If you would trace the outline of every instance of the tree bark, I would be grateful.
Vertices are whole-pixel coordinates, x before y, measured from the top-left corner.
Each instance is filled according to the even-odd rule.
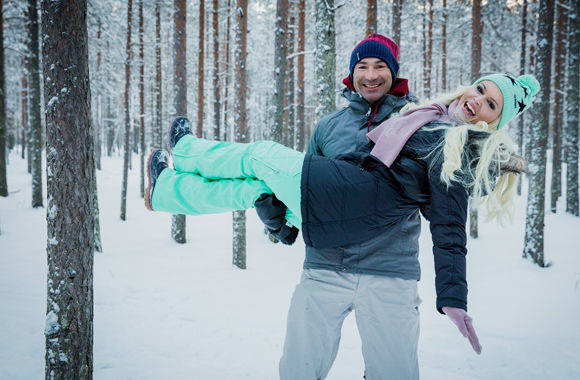
[[[143,38],[144,34],[143,25],[143,0],[139,0],[138,8],[139,18],[139,92],[140,114],[139,122],[140,128],[140,179],[140,194],[141,198],[144,198],[145,187],[144,183],[145,179],[145,108],[144,67],[144,45]]]
[[[393,34],[393,39],[399,47],[399,52],[401,49],[401,21],[403,10],[403,0],[393,0],[393,12],[392,16]]]
[[[533,261],[541,267],[545,267],[546,263],[544,259],[544,216],[546,160],[546,154],[551,90],[550,85],[553,36],[554,6],[554,0],[540,0],[537,39],[537,49],[538,55],[535,66],[535,75],[542,88],[539,99],[532,110],[534,122],[531,126],[531,147],[529,167],[529,183],[523,257],[531,257]]]
[[[86,22],[86,0],[70,2],[42,1],[42,19],[44,78],[51,78],[45,82],[44,93],[47,128],[47,187],[48,197],[47,220],[47,257],[48,269],[47,290],[45,378],[54,379],[91,379],[93,372],[93,264],[94,235],[92,197],[94,165],[94,152],[90,113],[90,89],[88,63],[88,36]]]
[[[236,129],[235,136],[235,142],[248,142],[247,111],[246,100],[247,96],[247,70],[246,66],[247,48],[247,9],[248,5],[247,0],[236,0],[236,21],[234,53],[234,65],[235,69],[234,92],[235,96],[234,105],[234,124]],[[245,211],[237,211],[233,213],[233,264],[241,269],[246,269],[246,224]]]
[[[30,103],[31,149],[32,195],[32,207],[43,207],[42,180],[42,130],[40,100],[40,71],[39,48],[39,30],[37,8],[37,0],[29,0],[28,5],[28,12],[29,20],[28,24],[29,44],[28,49],[29,53],[28,62],[29,65],[28,70],[30,77],[29,97]]]
[[[365,36],[375,33],[377,33],[377,0],[367,0],[367,8],[366,27]]]
[[[289,14],[288,31],[286,34],[287,54],[286,77],[284,103],[283,144],[294,149],[295,125],[295,55],[295,51],[296,9],[296,0],[290,0],[289,7]]]
[[[551,212],[556,214],[557,208],[557,202],[562,192],[561,179],[562,172],[561,168],[562,162],[562,131],[564,100],[563,94],[565,83],[564,79],[566,75],[565,70],[566,51],[565,47],[567,30],[565,29],[567,16],[566,5],[561,0],[556,3],[557,19],[554,41],[555,45],[554,52],[554,64],[553,87],[554,93],[553,102],[554,106],[553,110],[552,129],[552,165],[551,188]]]
[[[125,66],[125,83],[124,102],[125,124],[125,134],[124,149],[123,170],[120,219],[124,221],[126,218],[126,203],[128,178],[129,162],[131,151],[130,143],[131,139],[131,125],[129,103],[130,99],[131,77],[131,63],[132,59],[131,46],[132,20],[132,0],[128,0],[127,19],[126,57]]]
[[[198,65],[198,76],[197,80],[198,88],[198,108],[197,137],[203,137],[204,111],[204,79],[205,81],[204,72],[204,58],[205,48],[204,44],[205,30],[204,26],[205,12],[205,0],[200,0],[199,9],[199,30]]]
[[[275,141],[280,143],[284,143],[283,134],[284,102],[287,58],[287,43],[285,34],[288,28],[288,18],[289,4],[288,0],[277,0],[276,21],[275,27],[274,78],[275,87],[274,96],[274,111],[272,128],[270,132],[270,138]]]
[[[213,62],[213,90],[214,97],[213,101],[214,121],[213,135],[215,140],[221,140],[221,135],[220,122],[221,118],[220,113],[221,105],[220,92],[219,61],[219,46],[220,48],[219,39],[219,0],[213,0]]]
[[[296,139],[297,150],[304,151],[305,147],[305,97],[304,61],[305,49],[305,0],[299,0],[298,9],[298,48],[297,52],[298,56],[297,63],[297,102]]]
[[[526,60],[527,46],[526,42],[527,32],[527,18],[528,2],[527,0],[523,0],[521,17],[522,21],[521,34],[521,41],[520,64],[520,75],[524,75],[526,71]],[[524,141],[525,118],[523,114],[519,119],[517,133],[518,151],[523,157]],[[523,174],[518,176],[517,193],[519,195],[521,195],[521,190]]]
[[[0,0],[0,196],[7,197],[8,195],[8,190],[6,166],[7,165],[6,158],[6,137],[7,133],[6,122],[6,112],[5,89],[5,78],[4,55],[4,31],[3,1]]]
[[[447,79],[447,23],[448,17],[447,0],[442,0],[442,37],[441,53],[442,57],[441,68],[441,87],[443,92],[446,92],[448,88]]]
[[[481,0],[473,0],[472,13],[472,30],[471,53],[471,82],[477,80],[480,76],[481,67],[482,47],[483,22],[481,8]],[[478,208],[470,201],[469,213],[470,225],[470,235],[473,239],[478,237]]]
[[[580,114],[578,105],[580,101],[580,97],[578,84],[580,77],[580,3],[575,0],[570,0],[568,4],[570,10],[569,16],[568,39],[568,61],[567,70],[568,74],[567,89],[567,100],[566,115],[567,113],[565,156],[567,166],[566,177],[566,212],[575,216],[579,216],[579,196],[578,161],[579,153],[578,146],[580,122]]]
[[[162,77],[161,45],[161,0],[156,0],[155,7],[155,76],[155,121],[152,130],[152,143],[154,147],[162,148],[163,144],[162,137],[163,133],[162,124],[163,94]]]
[[[27,141],[29,137],[28,112],[28,86],[25,59],[22,66],[24,69],[22,76],[21,104],[21,117],[23,130],[22,139],[22,158],[25,159],[25,152],[28,147]],[[30,157],[27,153],[26,158]]]
[[[187,115],[187,81],[186,60],[187,56],[186,51],[186,0],[174,0],[174,43],[173,47],[174,51],[174,95],[175,111],[177,115]],[[171,235],[175,242],[182,244],[186,242],[186,220],[185,215],[175,213],[172,217]],[[197,133],[201,138],[201,126],[198,124]],[[203,72],[203,67],[201,67],[199,72]]]
[[[228,0],[227,5],[227,15],[226,36],[226,40],[224,52],[225,58],[225,81],[223,113],[224,116],[223,121],[225,133],[224,132],[224,137],[226,141],[233,141],[233,137],[230,130],[229,115],[230,114],[229,109],[229,89],[231,72],[230,63],[230,41],[231,7],[231,0]]]
[[[315,26],[316,36],[315,68],[316,76],[316,94],[317,98],[316,117],[319,121],[323,116],[336,109],[335,100],[335,62],[336,58],[335,43],[335,11],[334,0],[315,0],[316,14],[316,22]]]

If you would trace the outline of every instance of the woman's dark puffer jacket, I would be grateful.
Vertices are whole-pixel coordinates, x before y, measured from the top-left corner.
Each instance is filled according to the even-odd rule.
[[[443,137],[443,131],[426,131],[432,124],[417,131],[409,140],[391,167],[387,167],[370,154],[372,142],[363,151],[346,154],[333,159],[317,156],[307,155],[304,162],[301,183],[302,233],[306,244],[321,249],[365,242],[379,235],[386,229],[397,228],[397,223],[420,209],[430,224],[435,262],[437,299],[437,307],[440,312],[442,306],[451,306],[466,309],[467,298],[466,269],[466,222],[468,198],[468,190],[458,183],[454,183],[448,188],[440,179],[442,155],[438,145]],[[470,133],[469,142],[466,147],[465,166],[470,162],[477,145],[476,141],[487,135],[484,133]],[[378,261],[366,266],[381,266]]]

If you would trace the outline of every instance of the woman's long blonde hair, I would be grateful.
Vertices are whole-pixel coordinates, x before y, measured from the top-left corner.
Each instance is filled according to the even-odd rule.
[[[488,124],[482,121],[475,124],[464,124],[450,127],[446,125],[431,127],[431,131],[445,129],[445,136],[437,148],[442,148],[443,160],[440,179],[449,187],[452,181],[459,183],[471,191],[471,196],[476,203],[486,205],[489,219],[496,219],[501,223],[507,219],[510,221],[513,213],[517,176],[514,172],[502,174],[497,178],[490,173],[500,173],[500,165],[510,160],[511,154],[515,152],[515,143],[505,129],[497,130],[500,117],[493,122]],[[469,131],[488,132],[487,137],[479,142],[478,156],[468,163],[467,168],[463,165],[466,145]],[[422,106],[438,103],[447,106],[466,92],[467,86],[461,86],[456,91],[442,95],[421,104],[408,103],[400,112]],[[442,151],[434,148],[433,152]],[[472,164],[476,164],[472,170]]]

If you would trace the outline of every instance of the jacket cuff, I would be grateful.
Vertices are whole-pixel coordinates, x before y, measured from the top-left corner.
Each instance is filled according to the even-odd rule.
[[[439,298],[438,296],[436,303],[436,307],[439,313],[444,314],[445,314],[442,309],[442,307],[451,307],[460,308],[466,311],[467,313],[467,305],[465,301],[455,298]]]

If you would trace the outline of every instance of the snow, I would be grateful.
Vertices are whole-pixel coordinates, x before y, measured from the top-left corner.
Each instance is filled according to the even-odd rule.
[[[139,178],[137,169],[130,172],[126,222],[119,221],[119,204],[122,168],[121,156],[102,159],[103,170],[98,172],[100,215],[104,252],[95,254],[94,281],[94,379],[275,379],[285,333],[286,315],[293,290],[299,279],[304,253],[302,241],[291,247],[271,244],[261,232],[262,228],[253,211],[248,211],[247,270],[235,269],[231,264],[231,214],[187,218],[187,244],[179,245],[170,239],[170,214],[147,212],[138,194]],[[546,214],[546,258],[553,266],[543,269],[522,258],[525,200],[519,199],[517,216],[513,225],[501,226],[480,221],[480,239],[468,241],[469,311],[483,347],[482,355],[478,356],[449,320],[435,311],[433,260],[428,225],[424,225],[420,241],[423,278],[419,284],[421,307],[420,368],[422,379],[580,379],[580,235],[580,219],[563,214]],[[45,333],[59,327],[55,310],[46,315],[46,209],[31,209],[31,178],[26,172],[26,162],[14,151],[8,165],[9,197],[0,199],[0,379],[41,379],[44,375]],[[345,321],[339,353],[328,379],[362,379],[364,367],[355,319],[352,314]],[[138,168],[138,155],[133,155],[133,167]]]

